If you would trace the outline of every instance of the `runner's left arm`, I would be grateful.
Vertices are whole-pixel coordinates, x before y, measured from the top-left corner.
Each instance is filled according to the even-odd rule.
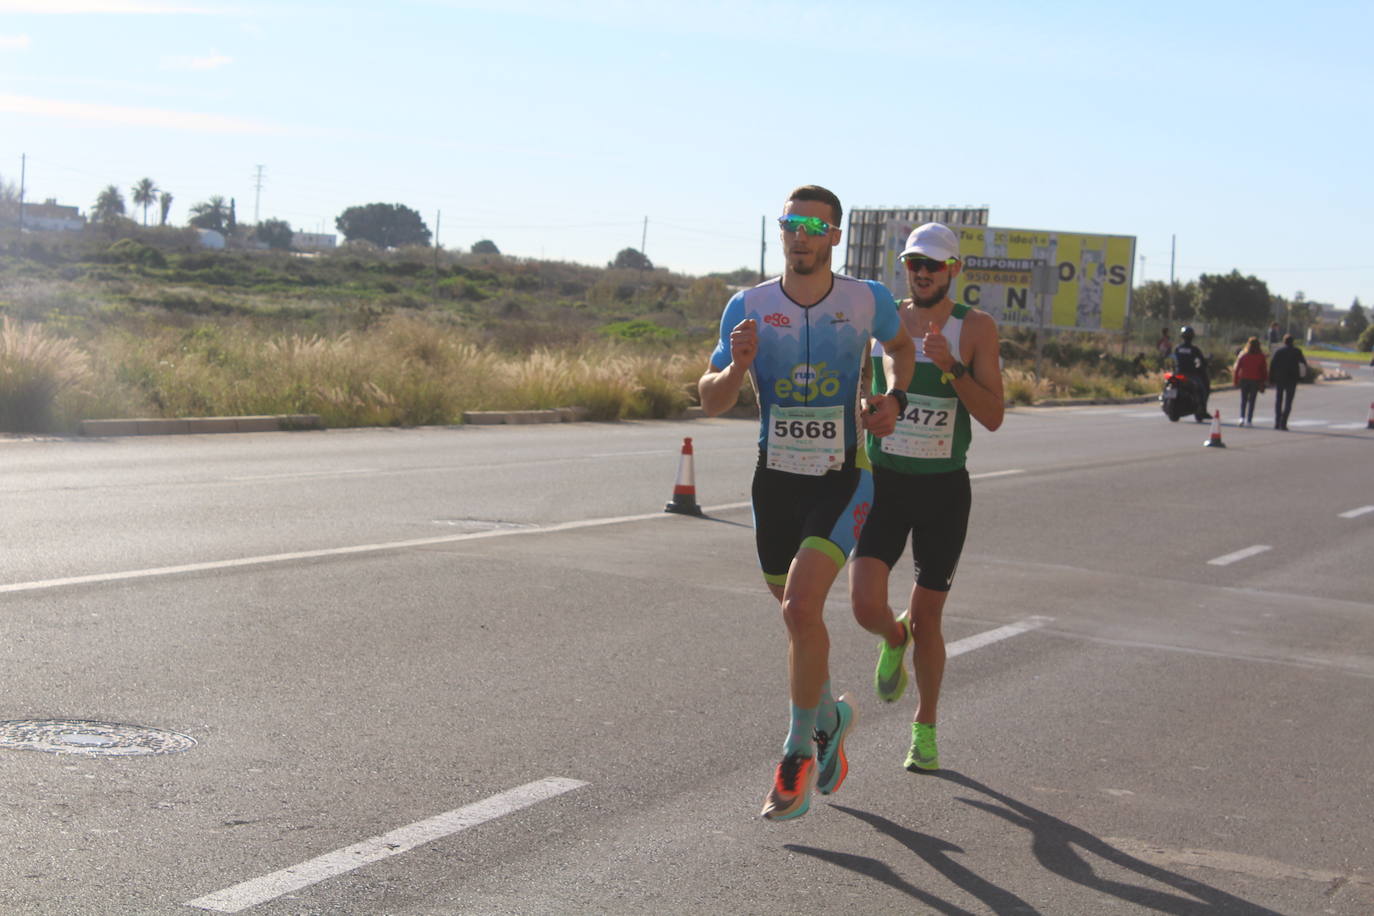
[[[952,385],[962,404],[977,421],[990,431],[998,430],[1004,418],[1005,403],[997,322],[985,312],[971,309],[964,319],[960,348],[968,358],[964,362],[970,369],[962,377],[953,381]]]

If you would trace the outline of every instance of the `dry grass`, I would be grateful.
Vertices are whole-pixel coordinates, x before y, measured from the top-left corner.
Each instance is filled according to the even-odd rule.
[[[62,401],[67,395],[79,396],[93,380],[89,357],[72,340],[49,335],[41,326],[17,322],[4,315],[0,330],[0,431],[19,432],[47,432],[62,421]]]
[[[689,405],[704,356],[636,349],[625,342],[606,341],[579,348],[541,348],[518,356],[471,340],[462,328],[414,316],[384,318],[368,331],[343,331],[330,335],[266,334],[245,321],[202,323],[190,329],[163,327],[141,333],[108,333],[85,342],[90,356],[69,339],[50,338],[30,330],[82,373],[67,372],[68,384],[88,380],[87,389],[104,393],[101,399],[89,395],[69,412],[30,422],[27,428],[72,429],[79,419],[141,415],[169,417],[315,413],[329,426],[453,424],[467,411],[583,406],[594,419],[669,416]],[[52,403],[55,390],[49,385],[46,403]]]

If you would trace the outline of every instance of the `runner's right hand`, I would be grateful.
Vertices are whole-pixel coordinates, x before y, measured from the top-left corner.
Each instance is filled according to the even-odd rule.
[[[743,369],[749,369],[757,353],[758,343],[756,322],[752,319],[744,319],[732,329],[730,336],[731,359],[733,363]]]

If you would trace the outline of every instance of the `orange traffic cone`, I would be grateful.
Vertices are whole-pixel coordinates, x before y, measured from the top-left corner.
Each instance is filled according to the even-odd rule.
[[[1374,403],[1371,403],[1370,410],[1367,422],[1367,429],[1374,430]]]
[[[665,505],[665,512],[691,515],[700,517],[704,515],[696,501],[694,479],[694,470],[692,441],[690,437],[685,437],[682,447],[676,483],[671,501]]]
[[[1209,438],[1204,443],[1204,447],[1217,447],[1224,448],[1225,446],[1222,440],[1220,428],[1221,426],[1219,410],[1215,411],[1211,426]]]

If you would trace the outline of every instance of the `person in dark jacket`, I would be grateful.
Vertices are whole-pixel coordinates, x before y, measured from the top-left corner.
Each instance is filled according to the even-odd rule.
[[[1306,376],[1308,372],[1308,365],[1302,350],[1294,345],[1294,337],[1290,334],[1283,337],[1283,345],[1275,350],[1270,360],[1269,371],[1269,381],[1274,385],[1276,393],[1275,408],[1275,429],[1286,430],[1295,392],[1299,379]]]
[[[1210,392],[1210,383],[1207,356],[1193,343],[1194,329],[1190,326],[1184,326],[1180,332],[1181,341],[1175,349],[1173,354],[1177,373],[1187,377],[1192,384],[1196,395],[1195,419],[1200,423],[1208,418],[1207,403]]]

